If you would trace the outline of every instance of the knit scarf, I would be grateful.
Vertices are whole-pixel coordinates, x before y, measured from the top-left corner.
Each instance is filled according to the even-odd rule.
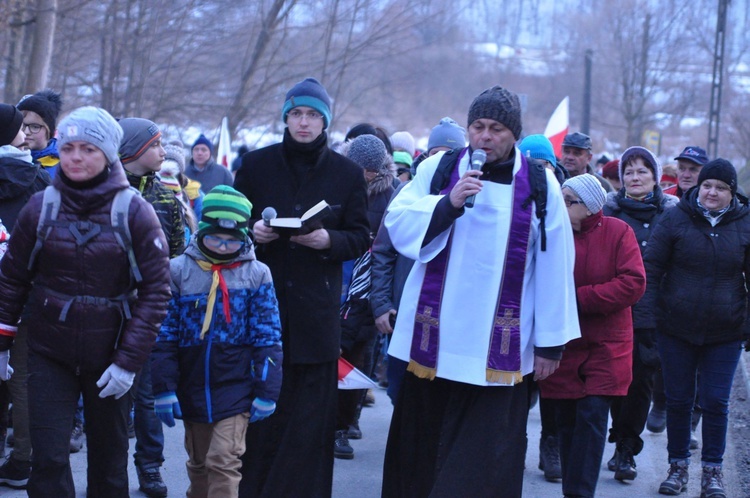
[[[242,262],[238,261],[228,264],[214,264],[207,261],[196,260],[199,266],[203,271],[212,271],[213,275],[212,284],[209,293],[207,303],[207,308],[200,336],[201,341],[203,339],[211,324],[216,298],[217,288],[221,287],[223,307],[226,323],[231,323],[229,296],[225,280],[222,274],[222,270],[229,269],[233,269],[239,266]]]

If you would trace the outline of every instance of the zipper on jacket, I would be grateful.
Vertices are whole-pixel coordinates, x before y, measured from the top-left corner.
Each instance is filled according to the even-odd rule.
[[[212,344],[212,335],[210,329],[208,332],[208,340],[206,348],[205,363],[204,371],[205,375],[205,392],[207,413],[208,423],[213,423],[212,416],[212,407],[210,387],[210,356]]]

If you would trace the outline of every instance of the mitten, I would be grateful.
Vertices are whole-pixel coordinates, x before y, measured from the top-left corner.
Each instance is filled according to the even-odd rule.
[[[169,427],[175,427],[175,418],[173,417],[181,418],[182,416],[180,405],[175,393],[170,391],[155,395],[154,406],[154,412],[161,421]]]
[[[112,363],[105,371],[96,384],[100,388],[104,387],[98,397],[103,398],[114,395],[115,399],[119,399],[128,392],[134,381],[135,373],[126,370]]]
[[[249,424],[265,419],[274,413],[277,404],[274,401],[261,398],[255,398],[253,401],[250,412]]]

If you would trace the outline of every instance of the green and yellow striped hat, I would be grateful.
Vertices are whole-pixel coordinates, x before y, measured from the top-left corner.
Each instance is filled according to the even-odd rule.
[[[203,202],[201,217],[198,227],[200,235],[219,232],[233,234],[241,238],[248,235],[250,217],[252,209],[252,205],[244,195],[233,188],[225,185],[220,185],[215,187],[204,197]]]

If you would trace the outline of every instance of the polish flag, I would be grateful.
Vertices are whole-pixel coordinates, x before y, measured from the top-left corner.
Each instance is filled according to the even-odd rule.
[[[229,168],[230,164],[231,144],[230,136],[228,126],[228,121],[227,117],[223,117],[221,124],[221,127],[219,137],[219,141],[217,149],[217,163]]]
[[[347,390],[376,388],[377,386],[372,380],[346,360],[340,357],[338,360],[338,389]]]
[[[569,97],[566,96],[561,102],[553,113],[545,129],[544,134],[552,144],[556,157],[562,158],[562,144],[564,137],[568,134],[569,128]]]

